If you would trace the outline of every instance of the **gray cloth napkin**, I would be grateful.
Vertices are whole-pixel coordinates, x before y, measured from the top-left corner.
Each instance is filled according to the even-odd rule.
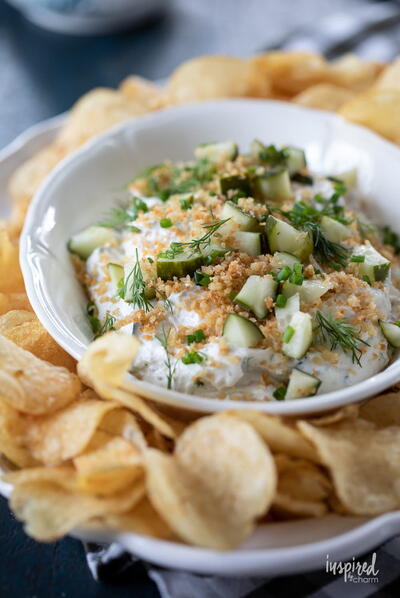
[[[383,597],[400,596],[400,537],[388,541],[376,550],[357,558],[358,562],[371,564],[375,552],[377,575],[368,576],[369,582],[364,576],[362,581],[358,578],[345,580],[343,574],[327,573],[323,570],[315,572],[280,577],[258,578],[235,578],[203,576],[180,571],[167,570],[142,563],[127,553],[118,545],[102,546],[90,544],[85,545],[89,567],[95,579],[100,582],[115,583],[122,578],[127,579],[129,572],[131,580],[145,572],[155,583],[162,598],[285,598],[290,595],[299,598],[365,598],[378,594]]]

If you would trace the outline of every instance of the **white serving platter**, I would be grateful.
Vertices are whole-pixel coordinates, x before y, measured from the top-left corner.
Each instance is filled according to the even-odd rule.
[[[236,576],[275,576],[324,569],[328,553],[330,560],[348,560],[376,547],[400,532],[400,511],[369,519],[331,515],[321,518],[261,525],[249,540],[237,550],[222,553],[154,539],[130,533],[94,532],[90,530],[78,530],[72,535],[86,541],[116,542],[138,557],[157,565],[209,575]],[[60,128],[66,115],[61,115],[33,126],[0,152],[0,217],[6,217],[9,211],[7,185],[11,173],[27,159],[51,141]],[[0,492],[5,498],[9,495],[10,487],[0,481]]]

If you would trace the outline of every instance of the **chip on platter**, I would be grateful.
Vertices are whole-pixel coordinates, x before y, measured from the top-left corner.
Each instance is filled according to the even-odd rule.
[[[371,129],[390,140],[396,143],[400,143],[400,89],[388,89],[372,88],[362,94],[358,95],[349,102],[343,105],[339,111],[340,114],[351,121],[365,126]]]
[[[76,457],[73,462],[77,472],[77,480],[78,488],[85,492],[103,496],[115,494],[117,492],[124,490],[133,482],[143,477],[143,473],[142,458],[139,449],[123,438],[115,437],[110,436],[109,440],[104,444],[98,448]]]
[[[26,431],[25,435],[26,443],[32,454],[39,461],[46,464],[57,464],[75,457],[83,452],[91,440],[106,414],[113,410],[121,409],[119,405],[114,402],[87,398],[76,401],[53,413],[33,418],[26,421]]]
[[[176,434],[172,426],[168,423],[167,418],[164,418],[144,400],[138,396],[127,386],[123,387],[123,379],[138,351],[139,343],[134,337],[114,332],[110,332],[91,343],[78,364],[78,372],[82,380],[88,385],[93,387],[100,396],[106,399],[115,400],[138,414],[146,421],[158,429],[168,437],[174,438]]]
[[[40,360],[31,353],[22,349],[11,341],[0,335],[0,368],[1,392],[2,398],[15,408],[23,412],[36,415],[52,412],[66,405],[78,397],[81,388],[79,378],[64,367],[54,366],[47,362]]]
[[[20,483],[13,478],[6,478],[14,484],[10,500],[10,504],[18,519],[24,522],[27,533],[38,540],[47,541],[52,541],[66,534],[76,527],[94,518],[113,513],[121,513],[126,512],[133,508],[143,497],[144,487],[142,483],[133,484],[123,491],[110,496],[102,497],[83,493],[65,486],[65,481],[46,481],[45,477],[36,481]],[[51,468],[40,468],[43,470]],[[73,481],[73,474],[70,475]]]
[[[276,474],[274,461],[267,447],[249,424],[229,415],[221,414],[202,418],[187,428],[177,441],[174,456],[168,456],[155,449],[148,449],[145,454],[146,476],[149,499],[158,513],[179,537],[193,544],[221,550],[235,547],[247,537],[254,528],[256,519],[265,513],[272,502],[276,487]]]
[[[277,493],[274,499],[272,507],[275,512],[279,512],[281,515],[301,517],[308,516],[322,516],[328,512],[328,506],[327,501],[332,491],[332,485],[327,475],[319,467],[312,463],[301,459],[296,459],[283,455],[277,455],[275,458],[278,474],[278,484]]]
[[[245,409],[247,410],[231,411],[232,415],[250,423],[266,443],[272,452],[281,453],[291,456],[306,459],[315,462],[319,462],[319,457],[312,444],[298,432],[294,425],[276,416]]]
[[[316,447],[323,463],[328,469],[331,475],[335,491],[340,501],[348,513],[356,515],[377,515],[398,508],[400,504],[400,461],[399,457],[400,447],[400,426],[391,426],[380,429],[369,421],[358,419],[353,421],[343,421],[326,427],[316,427],[305,421],[299,423],[299,429]]]
[[[293,98],[293,102],[306,107],[320,109],[335,112],[343,105],[354,97],[354,92],[346,88],[329,83],[319,83],[309,87]]]

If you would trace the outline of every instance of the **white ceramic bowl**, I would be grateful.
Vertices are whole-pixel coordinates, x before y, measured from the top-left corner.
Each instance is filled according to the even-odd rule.
[[[79,359],[92,337],[85,315],[86,298],[75,276],[66,245],[71,234],[96,220],[108,209],[118,195],[122,186],[144,167],[165,160],[189,159],[196,144],[208,139],[234,139],[245,149],[255,136],[277,144],[295,144],[305,148],[311,169],[330,174],[357,166],[361,192],[366,196],[366,207],[373,218],[400,231],[400,207],[397,178],[400,150],[367,130],[348,123],[336,115],[302,108],[282,102],[250,100],[222,100],[174,108],[150,114],[119,126],[92,141],[61,163],[45,181],[31,204],[21,240],[21,263],[29,299],[40,320],[50,333],[70,354]],[[270,412],[290,415],[324,411],[372,396],[400,380],[400,360],[396,360],[385,370],[367,380],[344,389],[311,398],[285,402],[256,403],[258,409]],[[131,386],[144,396],[172,406],[190,410],[210,412],[233,408],[253,408],[255,403],[202,398],[161,388],[130,376]]]

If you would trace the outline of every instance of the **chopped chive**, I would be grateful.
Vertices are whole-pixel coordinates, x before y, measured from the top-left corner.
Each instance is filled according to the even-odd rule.
[[[303,265],[299,263],[295,263],[293,267],[293,271],[297,274],[302,274],[303,270]]]
[[[182,356],[181,360],[185,365],[202,363],[204,359],[202,355],[196,351],[189,351],[191,352],[187,352]]]
[[[200,342],[206,339],[203,329],[199,329],[192,334],[191,335],[187,335],[186,338],[187,344],[190,344],[196,342]]]
[[[299,286],[302,285],[303,281],[304,281],[304,277],[302,274],[298,274],[294,272],[290,275],[289,281],[294,284]]]
[[[192,206],[194,201],[194,197],[192,196],[189,197],[180,199],[180,205],[182,210],[189,210]]]
[[[350,258],[350,262],[361,263],[365,261],[365,256],[359,256],[355,255]]]
[[[291,274],[291,270],[289,266],[285,266],[277,273],[276,277],[276,281],[281,282],[279,281],[287,280]]]
[[[285,330],[283,337],[283,341],[284,343],[288,343],[292,338],[295,333],[295,330],[292,326],[288,325]]]
[[[160,221],[160,226],[163,228],[168,228],[172,226],[173,226],[173,222],[168,218],[162,218]]]
[[[363,282],[364,281],[371,286],[372,286],[372,283],[370,277],[368,275],[364,275],[362,278]]]
[[[279,294],[276,299],[276,306],[280,308],[286,307],[285,306],[287,302],[287,297],[281,294]]]
[[[286,391],[287,391],[286,387],[277,387],[273,393],[273,397],[277,400],[283,400],[285,399]]]
[[[148,262],[151,264],[155,263],[154,262],[153,258],[149,257],[147,257]]]
[[[194,274],[194,280],[196,284],[202,286],[202,287],[206,287],[210,284],[211,280],[211,276],[205,273],[199,272],[201,271],[196,271]]]

